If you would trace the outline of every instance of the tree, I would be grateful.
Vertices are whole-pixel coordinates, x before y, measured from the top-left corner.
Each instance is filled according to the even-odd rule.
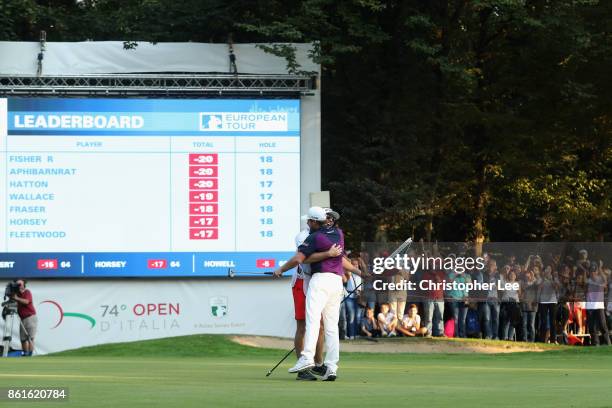
[[[379,239],[402,240],[408,235],[443,240],[503,240],[612,239],[611,189],[612,163],[610,58],[612,3],[593,0],[405,0],[401,1],[357,0],[254,1],[186,0],[97,0],[46,2],[30,0],[0,1],[0,39],[36,40],[40,29],[48,30],[48,40],[80,40],[167,41],[253,42],[267,43],[266,50],[286,58],[289,69],[300,71],[288,42],[309,42],[315,45],[312,57],[322,64],[323,185],[332,191],[333,205],[342,211],[350,243]]]

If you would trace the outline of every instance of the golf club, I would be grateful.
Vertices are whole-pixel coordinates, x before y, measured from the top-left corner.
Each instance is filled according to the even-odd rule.
[[[412,238],[411,237],[406,240],[395,250],[388,256],[388,258],[392,258],[409,248],[412,242]]]
[[[269,275],[269,276],[273,275],[273,272],[236,272],[236,271],[232,269],[228,269],[228,276],[229,278],[233,278],[238,275],[239,276],[254,276]]]

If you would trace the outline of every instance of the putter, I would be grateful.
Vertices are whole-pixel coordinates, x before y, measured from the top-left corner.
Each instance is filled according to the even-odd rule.
[[[231,269],[228,269],[228,277],[230,278],[234,278],[237,274],[239,275],[250,276],[273,275],[273,272],[237,272],[233,269],[229,268]]]
[[[403,242],[389,257],[393,257],[401,252],[402,252],[409,248],[412,242],[412,238],[409,238]],[[286,358],[296,350],[294,346],[274,367],[267,372],[266,377],[269,377],[280,364],[286,360]],[[347,294],[341,302],[341,304],[363,285],[363,280],[354,290]],[[378,339],[370,339],[374,342],[378,342]]]

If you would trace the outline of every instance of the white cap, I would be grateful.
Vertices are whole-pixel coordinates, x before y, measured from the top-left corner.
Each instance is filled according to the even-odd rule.
[[[321,207],[315,206],[310,208],[309,209],[307,215],[307,216],[309,220],[313,220],[321,222],[325,222],[327,218],[325,210]]]

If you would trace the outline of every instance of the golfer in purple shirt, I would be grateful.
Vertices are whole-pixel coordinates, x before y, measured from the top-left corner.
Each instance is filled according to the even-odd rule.
[[[354,269],[349,261],[345,262],[341,252],[335,253],[333,248],[344,247],[344,237],[342,231],[334,226],[326,226],[327,215],[324,209],[320,207],[311,207],[308,212],[308,223],[311,233],[299,247],[296,255],[274,273],[279,276],[284,272],[303,262],[312,255],[310,264],[312,274],[306,296],[306,331],[304,341],[304,348],[295,366],[288,370],[292,373],[313,369],[311,372],[321,379],[331,381],[335,381],[339,358],[339,344],[338,321],[343,292],[342,276],[347,262],[350,269]],[[324,366],[315,368],[314,358],[320,325],[322,316],[324,325],[326,352]]]

